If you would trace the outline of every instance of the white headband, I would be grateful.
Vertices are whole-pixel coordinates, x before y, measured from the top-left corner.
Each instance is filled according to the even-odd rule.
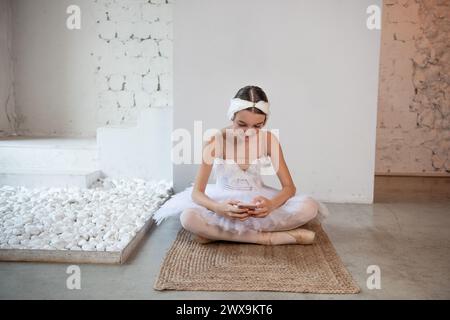
[[[246,109],[250,107],[255,107],[257,108],[266,114],[266,119],[267,119],[270,113],[269,106],[271,105],[267,102],[263,101],[262,100],[256,103],[247,100],[243,100],[239,98],[235,98],[231,99],[230,104],[228,111],[228,116],[229,120],[232,120],[235,113],[242,110]]]

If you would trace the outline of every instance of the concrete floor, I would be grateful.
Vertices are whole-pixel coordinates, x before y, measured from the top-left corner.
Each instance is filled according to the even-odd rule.
[[[81,290],[67,290],[66,285],[66,269],[68,265],[37,263],[0,263],[0,299],[7,299],[404,299],[450,299],[450,202],[418,203],[404,202],[402,203],[377,203],[372,205],[354,204],[328,204],[333,215],[324,223],[324,227],[345,264],[363,290],[358,295],[323,295],[273,292],[221,292],[155,291],[152,287],[165,254],[173,241],[178,230],[181,226],[178,220],[174,218],[151,230],[136,255],[124,266],[81,265]],[[367,270],[368,265],[378,265],[381,270],[381,290],[370,290],[366,288]]]

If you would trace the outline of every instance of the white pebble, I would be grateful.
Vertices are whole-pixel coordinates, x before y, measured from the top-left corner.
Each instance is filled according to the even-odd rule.
[[[140,179],[113,179],[108,178],[97,181],[90,189],[70,188],[42,188],[30,189],[23,187],[0,186],[0,248],[59,250],[120,251],[128,244],[142,225],[151,218],[152,214],[164,200],[170,196],[172,185],[165,181],[147,181]]]
[[[25,233],[28,235],[36,235],[40,233],[41,231],[42,230],[38,227],[33,225],[29,225],[25,226]]]

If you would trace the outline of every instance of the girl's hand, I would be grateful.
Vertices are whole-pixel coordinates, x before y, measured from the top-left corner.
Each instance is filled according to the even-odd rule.
[[[268,215],[275,209],[274,206],[273,202],[269,199],[262,196],[257,196],[251,201],[256,204],[257,204],[257,208],[255,210],[251,210],[250,209],[249,214],[251,217],[262,218],[266,217]]]
[[[221,202],[217,203],[216,207],[214,211],[220,215],[233,219],[239,219],[242,221],[246,220],[249,216],[248,211],[248,209],[244,208],[241,209],[236,206],[240,201],[234,200],[228,200]]]

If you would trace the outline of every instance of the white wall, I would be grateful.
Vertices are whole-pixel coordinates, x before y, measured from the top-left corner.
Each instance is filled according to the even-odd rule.
[[[0,0],[0,136],[14,133],[16,126],[15,108],[14,89],[13,61],[12,56],[12,19],[11,0]]]
[[[113,125],[125,125],[136,124],[138,116],[143,109],[153,107],[164,107],[172,105],[172,37],[171,33],[172,13],[171,3],[166,1],[128,0],[13,0],[13,23],[14,29],[13,40],[15,67],[17,110],[19,118],[19,134],[38,136],[45,135],[70,136],[74,137],[95,136],[97,127]],[[67,10],[68,5],[78,5],[81,10],[81,30],[70,30],[66,28]]]
[[[184,0],[176,3],[174,14],[174,128],[185,128],[192,130],[194,120],[203,120],[204,128],[221,128],[229,124],[226,120],[227,103],[238,89],[246,85],[259,85],[265,90],[272,105],[272,115],[267,128],[279,128],[281,141],[287,162],[299,192],[311,193],[320,200],[339,202],[373,202],[374,158],[380,32],[366,29],[366,8],[374,3],[380,6],[381,1],[357,0],[338,1],[332,0],[294,0],[279,2],[267,0],[227,1],[213,0]],[[175,189],[180,190],[192,182],[198,165],[175,165],[174,169]],[[276,179],[269,179],[272,185]]]
[[[94,21],[86,13],[86,19],[82,19],[82,29],[74,31],[66,28],[66,8],[72,3],[80,5],[86,12],[92,9],[91,1],[86,0],[76,1],[68,1],[40,0],[36,1],[22,0],[15,0],[13,4],[13,15],[14,31],[13,38],[15,62],[16,94],[16,105],[17,113],[21,117],[20,126],[21,133],[27,135],[36,135],[95,136],[95,82],[94,73],[95,67],[94,58],[90,55],[95,43]]]
[[[172,129],[173,109],[169,107],[162,108],[149,108],[141,113],[137,126],[129,128],[121,127],[107,127],[99,128],[97,132],[97,140],[100,170],[107,176],[118,178],[128,177],[131,178],[151,179],[173,181],[171,161],[171,135]]]

